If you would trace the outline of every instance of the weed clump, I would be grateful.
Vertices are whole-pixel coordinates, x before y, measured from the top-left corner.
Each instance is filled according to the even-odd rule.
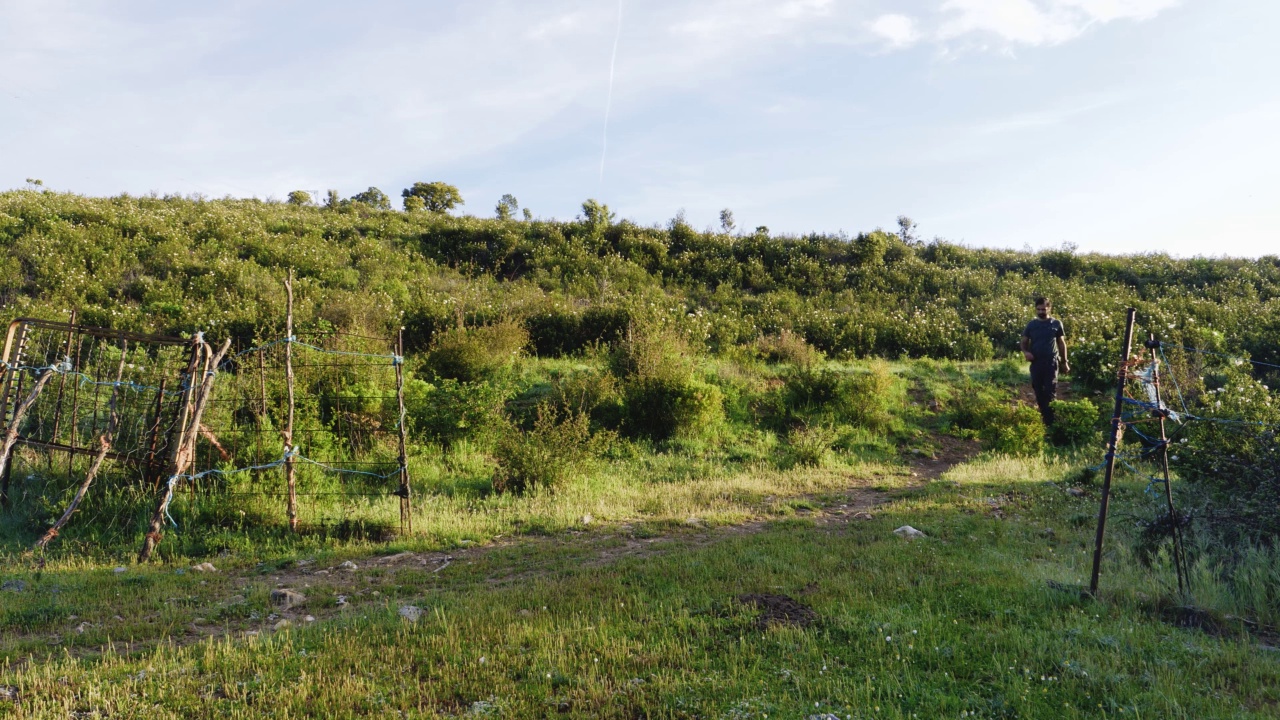
[[[589,417],[584,413],[562,415],[548,405],[540,407],[532,430],[524,431],[510,424],[497,440],[494,453],[498,468],[492,485],[497,492],[519,494],[538,488],[553,489],[558,486],[585,461],[597,453],[604,436],[591,434]]]
[[[475,383],[493,379],[502,371],[509,368],[529,342],[529,332],[521,325],[511,321],[503,321],[494,324],[477,327],[455,329],[439,334],[435,339],[423,365],[424,369],[433,377],[468,383]]]

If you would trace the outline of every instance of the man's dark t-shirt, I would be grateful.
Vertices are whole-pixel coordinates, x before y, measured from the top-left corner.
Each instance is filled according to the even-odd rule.
[[[1053,317],[1044,321],[1037,318],[1029,322],[1024,331],[1023,336],[1029,338],[1029,349],[1034,357],[1033,362],[1040,363],[1051,361],[1059,362],[1057,339],[1064,336],[1064,331],[1061,322]]]

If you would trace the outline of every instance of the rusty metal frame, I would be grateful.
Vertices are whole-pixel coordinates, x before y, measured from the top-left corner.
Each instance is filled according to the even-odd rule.
[[[78,335],[104,339],[122,339],[136,342],[176,346],[189,346],[192,338],[186,338],[79,325],[72,323],[46,320],[32,317],[19,317],[10,322],[5,339],[2,358],[4,365],[3,397],[0,397],[0,414],[6,417],[10,399],[9,392],[13,377],[19,373],[9,367],[16,335],[31,329],[62,331]],[[41,441],[19,435],[17,443],[67,453],[72,456],[77,454],[94,455],[99,451],[94,448],[88,448],[56,442]],[[137,462],[138,458],[130,458],[114,452],[108,452],[107,458],[118,461]]]

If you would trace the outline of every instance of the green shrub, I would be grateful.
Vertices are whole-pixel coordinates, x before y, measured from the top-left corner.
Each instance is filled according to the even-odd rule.
[[[810,366],[801,366],[789,370],[783,375],[784,385],[783,392],[786,406],[792,411],[803,412],[810,412],[829,407],[834,407],[841,402],[845,394],[848,377],[845,373],[829,368],[818,368]]]
[[[1003,407],[1004,412],[993,412],[988,415],[985,425],[979,432],[984,447],[992,451],[1013,455],[1031,455],[1039,453],[1043,450],[1045,431],[1042,419],[1037,409],[1026,405],[1018,405],[1013,407]]]
[[[686,344],[678,334],[668,328],[633,328],[616,346],[609,357],[609,366],[614,375],[623,380],[687,376],[691,371],[691,362]]]
[[[828,464],[831,456],[832,445],[837,441],[838,433],[829,426],[821,425],[811,425],[791,430],[788,434],[787,439],[790,457],[794,464],[803,466],[822,467]]]
[[[575,415],[584,413],[601,426],[616,428],[620,420],[622,393],[617,379],[611,373],[588,370],[569,374],[556,380],[553,384],[551,392],[551,401],[559,412]]]
[[[506,390],[490,382],[464,383],[448,378],[433,385],[419,380],[411,380],[405,385],[406,409],[414,435],[447,445],[465,438],[481,438],[501,423]]]
[[[756,343],[756,347],[761,356],[770,363],[787,363],[798,367],[809,368],[825,359],[823,353],[807,343],[804,337],[787,329],[782,329],[778,335],[761,337]]]
[[[879,432],[884,432],[890,428],[894,419],[892,408],[902,400],[895,392],[896,382],[887,363],[881,359],[870,362],[867,372],[854,374],[847,382],[847,393],[844,399],[844,409],[847,416],[854,424]]]
[[[1062,446],[1079,446],[1096,438],[1096,430],[1098,423],[1098,409],[1088,398],[1075,401],[1054,400],[1051,405],[1055,419],[1049,429],[1049,438],[1054,444]]]
[[[591,434],[588,417],[582,413],[562,416],[549,406],[543,406],[539,410],[533,429],[525,433],[513,424],[507,423],[505,430],[499,437],[494,450],[498,468],[492,485],[497,492],[520,494],[536,488],[554,489],[586,459],[595,453],[598,444]]]
[[[635,378],[626,384],[624,392],[624,428],[631,435],[659,441],[675,438],[704,437],[715,433],[724,422],[723,397],[720,388],[689,377],[669,376]]]
[[[503,321],[496,324],[464,329],[454,329],[437,335],[423,366],[430,373],[438,378],[471,383],[492,379],[501,371],[511,366],[529,341],[529,335],[523,326],[511,321]]]

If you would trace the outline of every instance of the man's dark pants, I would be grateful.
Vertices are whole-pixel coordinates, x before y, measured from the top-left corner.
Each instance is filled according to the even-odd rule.
[[[1031,383],[1039,409],[1045,424],[1049,426],[1053,421],[1053,413],[1050,403],[1056,399],[1056,386],[1058,367],[1056,360],[1048,361],[1033,361],[1030,367]]]

